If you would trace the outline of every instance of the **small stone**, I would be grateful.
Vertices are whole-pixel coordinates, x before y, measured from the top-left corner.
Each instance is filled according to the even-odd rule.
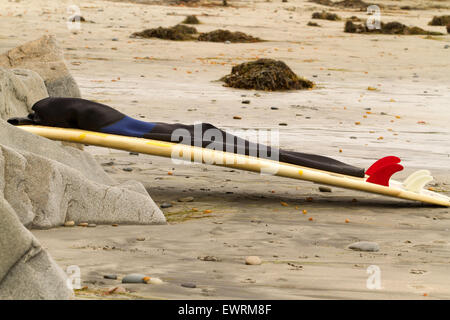
[[[134,170],[132,168],[126,167],[127,168],[123,168],[122,170],[127,172],[131,172]]]
[[[83,227],[87,227],[88,225],[88,223],[86,222],[81,222],[83,223],[79,223],[78,226]]]
[[[169,208],[173,206],[171,203],[166,203],[166,202],[160,205],[162,206],[159,207],[164,208]]]
[[[285,123],[279,123],[279,126],[286,126],[289,124]]]
[[[348,248],[357,251],[375,252],[379,251],[379,246],[377,243],[373,242],[364,241],[360,241],[352,244],[348,246]]]
[[[319,191],[322,192],[332,192],[332,189],[329,187],[323,186],[319,186]]]
[[[279,108],[277,107],[271,107],[271,110],[279,110]]]
[[[139,237],[135,239],[138,241],[145,241],[146,240],[145,237]]]
[[[117,278],[117,275],[113,274],[107,274],[109,275],[104,275],[104,279],[117,280],[118,276]]]
[[[182,287],[191,288],[195,288],[197,287],[196,284],[192,283],[182,283],[181,285]]]
[[[147,282],[143,279],[147,277],[146,276],[142,274],[128,274],[122,279],[122,283],[145,283]]]
[[[92,228],[98,226],[96,224],[92,223],[90,224],[89,224],[86,226]]]
[[[194,197],[190,196],[189,197],[185,197],[181,198],[178,199],[179,202],[192,202],[194,201]]]
[[[73,221],[66,221],[64,224],[65,227],[71,227],[75,226],[75,222]]]
[[[138,156],[140,154],[137,152],[129,152],[129,156],[130,155]]]
[[[161,279],[154,277],[145,277],[144,280],[147,284],[151,284],[158,285],[163,284],[163,281]]]
[[[227,39],[224,43],[226,44],[230,44],[231,42],[228,40]]]
[[[111,226],[116,227],[120,226],[117,224],[112,224]]]
[[[242,104],[250,104],[250,100],[244,100],[243,99]]]
[[[257,256],[248,256],[245,260],[245,264],[248,265],[260,265],[262,263],[261,259]]]
[[[199,256],[198,259],[204,261],[208,261],[217,262],[221,261],[220,259],[214,256],[205,256],[203,257]]]
[[[110,40],[115,41],[119,41],[119,39],[117,38],[113,38]]]

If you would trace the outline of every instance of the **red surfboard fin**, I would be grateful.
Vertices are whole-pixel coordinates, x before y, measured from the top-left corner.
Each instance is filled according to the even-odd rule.
[[[389,181],[392,175],[397,172],[403,170],[403,166],[397,163],[391,163],[379,168],[376,172],[372,173],[368,179],[365,181],[372,183],[384,186],[389,186]]]
[[[378,160],[371,166],[366,170],[365,174],[370,176],[374,174],[381,168],[389,164],[395,164],[400,163],[401,159],[395,156],[387,156]]]

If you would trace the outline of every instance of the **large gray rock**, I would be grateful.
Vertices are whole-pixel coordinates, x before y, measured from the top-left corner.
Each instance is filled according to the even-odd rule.
[[[0,120],[0,197],[7,200],[25,226],[37,228],[49,228],[63,224],[67,220],[100,224],[105,223],[154,224],[165,223],[164,215],[151,199],[142,184],[132,181],[119,185],[109,177],[91,155],[78,149],[31,134]],[[0,117],[5,119],[14,116],[24,116],[29,112],[35,101],[47,96],[46,89],[42,80],[37,73],[27,70],[8,70],[0,68]]]
[[[49,96],[60,97],[81,97],[80,91],[74,79],[71,75],[65,63],[62,49],[59,46],[54,36],[46,35],[38,39],[24,44],[8,51],[0,56],[0,67],[9,68],[14,68],[29,69],[35,71],[41,76],[45,83]]]
[[[102,224],[118,223],[125,224],[162,224],[166,222],[165,217],[140,183],[131,181],[121,185],[115,184],[88,153],[79,150],[71,147],[65,147],[55,142],[31,134],[8,124],[0,120],[0,197],[4,197],[9,203],[25,226],[37,228],[49,228],[61,225],[66,221],[87,222]]]
[[[0,198],[0,299],[69,299],[73,297],[73,292],[67,287],[67,276],[56,264],[30,232],[24,227],[10,206],[5,200]]]
[[[11,70],[0,68],[0,119],[7,119],[16,116],[26,116],[31,110],[31,108],[35,102],[44,98],[48,97],[47,89],[41,77],[35,71],[20,69],[11,69]]]

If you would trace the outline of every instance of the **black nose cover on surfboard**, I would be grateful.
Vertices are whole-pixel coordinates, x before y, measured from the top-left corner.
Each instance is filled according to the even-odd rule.
[[[326,171],[358,177],[364,177],[364,169],[352,166],[330,158],[318,155],[296,152],[273,148],[264,145],[251,142],[225,132],[208,123],[201,123],[193,125],[175,124],[170,124],[159,122],[146,122],[134,119],[106,105],[87,100],[76,98],[62,98],[50,97],[37,102],[32,106],[33,113],[29,114],[27,118],[12,118],[7,121],[14,125],[32,124],[55,127],[70,128],[151,139],[170,142],[188,144],[201,147],[264,158]],[[178,132],[182,134],[174,134]]]

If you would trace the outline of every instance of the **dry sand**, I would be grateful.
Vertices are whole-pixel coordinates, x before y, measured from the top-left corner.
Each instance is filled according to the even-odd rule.
[[[228,130],[247,128],[279,129],[281,147],[326,155],[366,168],[378,158],[388,155],[401,156],[406,169],[394,177],[401,180],[417,169],[430,169],[435,176],[434,188],[448,195],[450,191],[449,157],[450,85],[449,63],[450,37],[355,35],[343,33],[344,21],[317,20],[321,28],[306,26],[313,12],[328,8],[304,1],[243,2],[231,1],[236,7],[203,7],[195,8],[98,1],[25,1],[0,3],[0,49],[5,50],[46,33],[56,34],[64,50],[70,70],[80,86],[83,97],[108,104],[130,115],[153,121],[192,123],[196,121],[209,122]],[[98,226],[94,228],[61,228],[33,232],[61,266],[79,265],[83,283],[88,289],[76,295],[81,298],[303,299],[343,298],[362,299],[409,299],[450,298],[450,229],[449,209],[334,188],[332,193],[321,193],[314,184],[200,165],[175,165],[165,159],[87,146],[101,163],[115,162],[104,168],[117,180],[135,179],[143,182],[156,203],[173,202],[173,207],[164,210],[170,222],[164,226]],[[316,82],[319,88],[309,91],[271,93],[229,89],[214,81],[229,73],[232,65],[264,56],[283,60],[298,74]],[[201,32],[222,28],[244,32],[269,41],[260,43],[240,44],[177,42],[152,39],[130,39],[129,34],[146,28],[173,25],[183,20],[186,14],[197,14],[203,24],[196,26]],[[383,10],[382,19],[387,22],[395,20],[444,33],[444,27],[426,26],[433,15],[448,14],[449,9]],[[104,274],[122,275],[138,272],[165,280],[163,285],[123,285],[133,292],[123,295],[101,296],[96,290],[120,285],[120,281],[102,279]],[[82,16],[96,23],[84,23],[76,35],[66,28],[66,4],[79,4]],[[366,288],[367,267],[377,264],[381,271],[381,291]],[[346,248],[360,239],[379,243],[380,252],[356,252]],[[246,266],[243,259],[251,254],[263,258],[262,266]],[[365,16],[363,12],[332,9],[342,17]],[[194,202],[176,202],[180,197],[194,196]],[[221,261],[201,261],[199,257],[214,256]],[[181,287],[186,282],[196,283],[197,289]],[[445,1],[424,2],[445,6]],[[412,6],[420,1],[401,1]],[[249,105],[240,103],[245,99],[252,100]],[[384,2],[398,6],[400,1]]]

